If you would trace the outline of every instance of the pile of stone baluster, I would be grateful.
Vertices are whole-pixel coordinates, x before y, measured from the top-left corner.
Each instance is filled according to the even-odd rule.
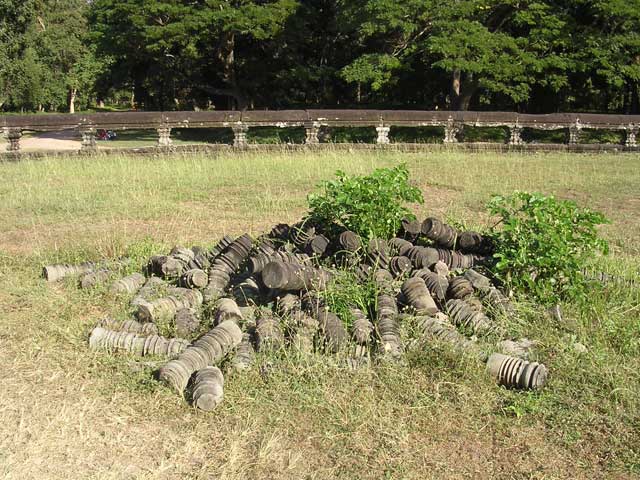
[[[175,247],[166,255],[152,256],[144,272],[116,279],[103,273],[109,269],[85,264],[79,267],[54,265],[45,267],[45,274],[57,279],[80,272],[79,286],[86,288],[86,278],[99,270],[102,281],[116,280],[108,287],[112,295],[129,295],[134,318],[124,320],[102,319],[90,334],[89,345],[94,350],[121,351],[136,355],[168,358],[157,377],[201,409],[213,409],[223,400],[224,372],[237,372],[252,367],[257,354],[290,348],[309,353],[320,352],[342,359],[352,368],[382,359],[399,360],[408,348],[428,348],[435,342],[444,343],[487,362],[487,370],[503,385],[514,388],[539,388],[546,382],[546,366],[517,357],[491,353],[496,346],[483,347],[483,337],[493,342],[501,335],[500,316],[515,314],[510,300],[481,272],[491,257],[492,241],[475,232],[462,232],[431,217],[422,222],[406,220],[395,239],[363,241],[357,234],[331,226],[327,229],[305,223],[275,226],[272,231],[255,239],[246,234],[236,238],[225,236],[212,249]],[[375,283],[377,296],[366,312],[352,304],[347,318],[340,318],[323,293],[335,279],[344,278],[345,272],[355,281]],[[169,326],[179,336],[164,339],[157,333]],[[409,335],[406,326],[413,325]]]

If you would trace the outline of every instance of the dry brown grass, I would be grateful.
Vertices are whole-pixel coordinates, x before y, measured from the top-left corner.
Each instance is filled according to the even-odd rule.
[[[406,160],[428,201],[421,213],[446,214],[478,226],[486,220],[479,210],[489,194],[517,188],[555,192],[605,210],[614,220],[605,232],[614,243],[615,258],[606,265],[628,274],[638,271],[640,246],[640,175],[636,156],[521,155],[328,154],[223,157],[215,159],[196,157],[67,159],[0,165],[0,215],[4,223],[0,238],[0,476],[7,478],[167,478],[222,479],[267,478],[633,478],[640,468],[639,359],[640,314],[637,295],[614,291],[584,311],[576,306],[566,306],[571,325],[557,326],[535,311],[526,314],[537,322],[512,327],[542,340],[541,356],[553,373],[546,392],[532,395],[498,389],[474,361],[435,349],[408,360],[407,365],[348,371],[318,358],[262,358],[273,366],[227,380],[223,405],[212,414],[199,413],[153,379],[153,366],[128,357],[93,354],[86,346],[86,334],[96,319],[113,309],[115,301],[103,292],[79,292],[72,283],[47,285],[39,277],[40,265],[49,261],[121,255],[129,245],[149,236],[161,244],[211,242],[225,233],[259,232],[277,222],[295,220],[304,210],[304,194],[321,178],[329,178],[337,167],[356,173]],[[567,334],[588,345],[589,353],[579,359],[567,349]]]

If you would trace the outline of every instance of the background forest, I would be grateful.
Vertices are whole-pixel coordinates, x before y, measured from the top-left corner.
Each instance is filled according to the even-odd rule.
[[[63,0],[0,0],[0,110],[7,112],[56,112],[106,108],[155,110],[335,107],[371,108],[511,110],[533,113],[568,111],[640,113],[640,0],[448,0]]]

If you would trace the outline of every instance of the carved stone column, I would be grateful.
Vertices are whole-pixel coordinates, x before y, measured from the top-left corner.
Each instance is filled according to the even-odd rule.
[[[96,137],[96,132],[95,128],[85,128],[80,130],[81,138],[82,136],[81,150],[97,150]]]
[[[21,150],[20,144],[20,140],[22,136],[22,130],[18,128],[6,128],[5,131],[5,137],[8,141],[6,148],[7,151],[13,152],[17,152]]]
[[[164,125],[157,129],[158,138],[157,143],[157,147],[168,147],[172,145],[172,141],[170,136],[171,132],[171,127]]]
[[[245,148],[247,145],[247,141],[246,136],[248,129],[248,125],[237,124],[232,127],[232,129],[234,136],[233,146],[237,148]]]
[[[581,133],[582,127],[579,121],[575,121],[577,122],[575,124],[570,126],[569,129],[569,134],[568,143],[571,145],[578,144],[580,140]]]
[[[459,125],[457,125],[455,121],[450,116],[445,127],[444,144],[451,144],[459,142],[457,136],[459,134],[461,129]]]
[[[314,122],[311,124],[305,125],[305,134],[306,132],[305,144],[316,144],[320,143],[319,137],[320,123]]]
[[[629,125],[625,130],[626,134],[625,145],[627,147],[638,147],[637,141],[637,137],[640,129],[640,126],[634,125]]]
[[[378,126],[380,127],[376,127],[377,134],[377,138],[376,143],[379,144],[389,144],[390,142],[389,137],[390,127],[384,126]]]
[[[518,125],[514,125],[510,127],[510,132],[509,145],[522,145],[524,142],[521,137],[521,135],[523,128]]]

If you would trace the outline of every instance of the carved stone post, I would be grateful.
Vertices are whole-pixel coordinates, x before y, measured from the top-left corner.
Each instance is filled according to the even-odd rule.
[[[569,129],[569,134],[568,143],[571,145],[578,144],[580,140],[581,133],[582,127],[578,119],[575,124],[570,126]]]
[[[6,128],[5,131],[5,137],[8,141],[6,148],[7,151],[13,152],[17,152],[21,150],[20,144],[20,140],[22,136],[22,130],[18,128]]]
[[[248,125],[237,124],[232,127],[233,135],[234,133],[234,139],[233,146],[237,148],[245,148],[247,145],[247,141],[246,136],[248,129]]]
[[[634,125],[629,125],[625,130],[626,134],[625,145],[627,147],[638,147],[637,141],[637,137],[640,129],[640,126]]]
[[[96,139],[96,132],[95,128],[84,128],[80,130],[81,138],[82,136],[81,150],[97,150]]]
[[[376,127],[377,135],[377,139],[376,143],[379,144],[389,144],[390,142],[389,137],[390,127],[384,126],[378,126],[380,127]]]
[[[457,136],[461,130],[460,126],[456,124],[453,118],[449,117],[449,118],[445,127],[444,144],[451,144],[459,142]]]
[[[157,145],[159,147],[168,147],[172,145],[172,141],[170,136],[171,132],[171,128],[166,125],[163,125],[157,129],[158,136]]]
[[[523,128],[518,125],[514,125],[510,127],[510,132],[509,145],[521,145],[524,143],[521,137],[521,135]]]
[[[316,122],[312,122],[314,123],[305,125],[305,134],[306,132],[305,144],[316,144],[320,143],[319,136],[320,124]]]

